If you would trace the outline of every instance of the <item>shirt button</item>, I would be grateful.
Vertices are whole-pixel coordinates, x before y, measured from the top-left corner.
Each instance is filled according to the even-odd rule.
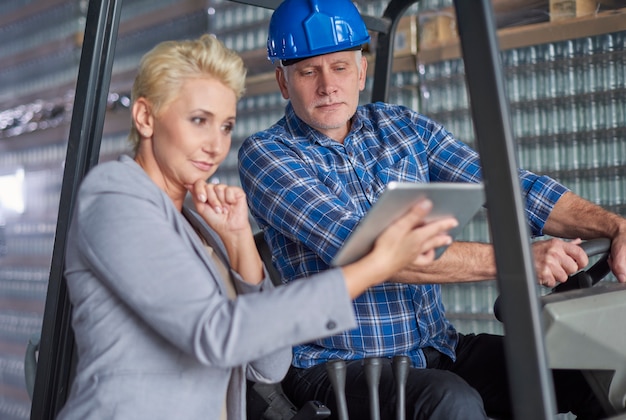
[[[328,330],[332,330],[336,328],[337,324],[332,320],[327,322],[326,327]]]

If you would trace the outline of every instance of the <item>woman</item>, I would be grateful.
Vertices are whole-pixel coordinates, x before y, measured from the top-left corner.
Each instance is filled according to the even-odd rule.
[[[435,248],[451,241],[445,232],[457,223],[453,218],[425,225],[420,222],[431,206],[424,201],[384,232],[369,255],[353,264],[318,275],[321,279],[273,289],[254,244],[245,196],[241,188],[205,183],[228,154],[238,101],[244,92],[245,70],[240,57],[206,34],[197,40],[161,43],[143,57],[133,88],[131,140],[134,144],[135,158],[126,157],[94,167],[81,186],[69,235],[66,263],[66,278],[73,309],[72,319],[78,353],[77,371],[67,403],[60,415],[61,419],[113,418],[216,419],[227,414],[229,420],[245,418],[245,380],[275,382],[282,379],[291,361],[290,346],[355,327],[350,301],[371,286],[383,281],[411,261],[430,262]],[[188,194],[192,208],[184,206]]]

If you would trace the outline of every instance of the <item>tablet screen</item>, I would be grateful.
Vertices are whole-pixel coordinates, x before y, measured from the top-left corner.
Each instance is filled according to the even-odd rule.
[[[341,266],[354,262],[368,253],[371,249],[377,237],[393,222],[423,197],[429,198],[433,203],[433,207],[426,219],[426,221],[448,216],[454,216],[460,224],[449,232],[453,239],[463,230],[465,226],[485,203],[484,188],[483,183],[452,183],[448,182],[432,183],[391,182],[374,205],[363,218],[359,224],[346,241],[332,262],[332,266]],[[444,252],[446,247],[436,249],[436,259]]]

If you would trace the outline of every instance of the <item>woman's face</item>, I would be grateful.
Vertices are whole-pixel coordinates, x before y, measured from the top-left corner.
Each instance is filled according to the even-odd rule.
[[[231,143],[231,135],[235,122],[237,98],[233,90],[215,79],[209,78],[194,78],[185,81],[176,97],[162,108],[158,115],[153,115],[148,111],[150,123],[145,126],[137,124],[142,140],[135,159],[149,175],[175,202],[184,199],[186,188],[199,179],[205,180],[214,174],[218,167],[228,154]],[[149,110],[148,102],[145,108]]]

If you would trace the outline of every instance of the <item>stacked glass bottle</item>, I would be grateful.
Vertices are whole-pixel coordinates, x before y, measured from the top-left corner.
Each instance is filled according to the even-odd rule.
[[[626,173],[626,104],[626,31],[593,36],[502,51],[501,58],[505,73],[506,90],[510,103],[512,130],[518,146],[517,159],[520,167],[539,173],[549,175],[562,182],[580,196],[619,214],[625,215]],[[475,142],[462,59],[454,59],[419,66],[420,111],[445,125],[456,137],[470,145]],[[489,301],[475,313],[467,310],[475,300],[476,284],[445,287],[448,313],[462,322],[471,318],[468,327],[472,330],[484,312],[491,313]],[[489,240],[488,229],[483,214],[463,232],[466,240]],[[481,328],[489,331],[500,328],[489,321]]]

